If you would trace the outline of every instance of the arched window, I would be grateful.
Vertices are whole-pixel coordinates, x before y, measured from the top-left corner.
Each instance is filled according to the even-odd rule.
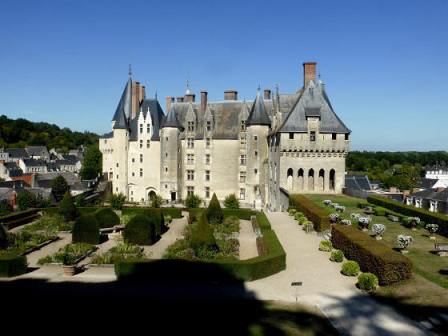
[[[314,170],[312,169],[310,169],[308,173],[308,190],[313,191],[314,191]]]
[[[298,188],[299,190],[303,190],[304,188],[304,171],[301,167],[298,171]]]
[[[335,189],[335,170],[333,169],[331,169],[329,175],[329,186],[330,190],[334,191]]]
[[[324,191],[325,189],[325,173],[324,169],[320,169],[319,174],[319,189],[320,191]]]
[[[290,167],[287,171],[287,189],[291,191],[293,186],[293,169],[291,168]]]

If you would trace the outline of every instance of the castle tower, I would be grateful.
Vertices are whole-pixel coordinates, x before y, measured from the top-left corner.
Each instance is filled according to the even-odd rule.
[[[161,131],[161,168],[160,178],[161,184],[160,188],[161,192],[160,193],[163,199],[174,201],[181,199],[181,187],[178,182],[182,180],[179,175],[181,171],[181,156],[180,133],[181,125],[177,118],[173,105],[171,105],[162,128]]]
[[[267,172],[268,148],[267,139],[271,123],[271,121],[266,111],[263,97],[260,94],[260,90],[258,89],[257,95],[252,107],[248,118],[246,122],[247,136],[247,178],[246,182],[247,188],[247,199],[249,203],[257,209],[261,209],[265,203],[266,198],[267,178],[266,174]]]

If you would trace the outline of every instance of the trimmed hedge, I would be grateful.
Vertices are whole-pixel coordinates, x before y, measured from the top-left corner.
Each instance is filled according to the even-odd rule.
[[[156,228],[157,224],[157,220],[154,216],[150,216],[142,214],[138,214],[133,217],[125,227],[123,234],[124,239],[126,243],[134,244],[139,245],[150,245],[155,243],[157,239]]]
[[[406,216],[415,217],[419,217],[423,221],[427,223],[434,223],[439,225],[439,231],[438,233],[448,237],[448,216],[444,215],[445,214],[431,212],[425,209],[417,208],[411,206],[405,205],[397,201],[386,198],[381,196],[373,195],[374,196],[369,196],[367,200],[371,203],[375,204]]]
[[[206,212],[207,219],[210,224],[220,224],[223,222],[224,218],[224,214],[222,210],[219,202],[215,193],[214,193],[212,197]]]
[[[100,243],[100,238],[99,225],[97,220],[94,214],[84,214],[77,218],[73,227],[72,234],[72,243],[87,243],[91,244],[96,245]]]
[[[122,210],[123,215],[143,215],[149,217],[154,217],[155,219],[155,231],[156,237],[160,237],[162,234],[166,232],[167,228],[165,225],[164,216],[165,213],[162,210],[162,208],[151,208],[147,207],[149,208],[126,208]]]
[[[216,281],[222,282],[241,281],[248,281],[260,279],[282,271],[286,268],[286,255],[280,243],[264,213],[256,212],[256,219],[262,233],[267,250],[267,254],[246,260],[236,260],[190,261],[167,259],[162,260],[138,261],[135,262],[127,261],[120,262],[115,264],[115,272],[119,280],[142,280],[146,282],[153,281],[160,281],[164,283],[171,281],[193,282]]]
[[[8,253],[0,253],[0,277],[8,277],[17,276],[23,274],[27,271],[27,261],[26,256],[20,256]]]
[[[381,285],[389,285],[411,277],[412,273],[412,265],[410,260],[406,257],[380,242],[351,226],[339,225],[339,224],[332,227],[332,242],[334,247],[343,251],[344,255],[347,259],[354,260],[358,263],[362,271],[374,273],[378,278]]]
[[[11,229],[21,225],[27,224],[39,217],[38,213],[39,209],[27,209],[27,210],[16,212],[0,217],[0,224],[3,224],[7,229]]]
[[[120,224],[120,219],[116,213],[114,212],[112,208],[99,208],[94,214],[99,226],[99,228],[108,228],[113,227]]]
[[[291,195],[289,199],[290,206],[299,209],[309,220],[313,222],[314,227],[315,231],[319,232],[327,230],[331,228],[331,224],[327,213],[324,209],[317,205],[312,201],[302,195],[296,195]]]

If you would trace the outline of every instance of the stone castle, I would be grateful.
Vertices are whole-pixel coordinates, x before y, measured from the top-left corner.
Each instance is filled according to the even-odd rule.
[[[284,94],[270,90],[258,91],[254,101],[239,100],[237,90],[224,91],[224,100],[212,102],[208,100],[206,91],[201,91],[199,103],[192,91],[188,88],[183,97],[166,97],[166,114],[156,99],[145,98],[145,87],[129,78],[112,120],[112,131],[99,138],[99,147],[103,155],[103,174],[112,182],[113,193],[123,193],[129,201],[147,203],[153,195],[160,194],[165,201],[176,203],[182,201],[190,194],[196,194],[208,203],[214,192],[221,201],[229,194],[236,194],[242,206],[260,209],[280,210],[288,205],[285,200],[287,193],[341,193],[344,186],[345,158],[349,148],[349,137],[350,131],[334,112],[322,82],[316,78],[316,62],[303,63],[304,73],[303,87],[294,93]]]

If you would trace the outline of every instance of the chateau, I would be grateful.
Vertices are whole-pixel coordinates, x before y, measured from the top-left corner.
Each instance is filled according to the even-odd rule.
[[[197,194],[207,202],[214,192],[220,200],[233,193],[239,197],[241,205],[261,209],[280,210],[286,206],[285,199],[287,193],[341,193],[345,178],[345,158],[349,148],[349,137],[350,131],[334,112],[322,82],[316,78],[316,62],[303,63],[304,76],[303,87],[292,93],[284,94],[266,89],[261,93],[259,89],[253,101],[239,100],[237,90],[224,91],[224,101],[208,101],[207,91],[201,91],[199,102],[193,92],[188,88],[183,97],[166,97],[166,115],[157,99],[145,98],[145,87],[129,78],[112,120],[112,131],[99,139],[99,147],[103,155],[103,174],[111,181],[114,193],[123,193],[129,201],[148,203],[152,195],[159,194],[168,202],[178,202],[185,199],[188,194]]]

